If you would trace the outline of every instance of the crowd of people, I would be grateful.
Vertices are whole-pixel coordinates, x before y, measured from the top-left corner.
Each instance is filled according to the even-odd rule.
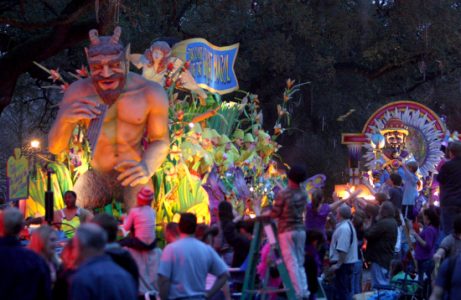
[[[28,240],[20,239],[25,229],[25,220],[18,209],[10,207],[0,212],[0,299],[232,299],[236,292],[242,293],[242,274],[248,264],[253,232],[254,219],[246,219],[236,214],[231,202],[220,202],[218,209],[218,220],[216,224],[198,224],[195,214],[183,213],[178,223],[165,224],[162,236],[156,236],[156,214],[152,207],[153,191],[145,187],[137,195],[137,203],[121,221],[106,213],[96,215],[76,205],[78,195],[69,190],[64,196],[66,207],[56,213],[52,225],[43,224],[31,230]],[[308,195],[302,184],[307,178],[306,169],[295,165],[287,172],[288,186],[278,193],[271,206],[263,209],[260,214],[275,220],[281,254],[297,299],[315,299],[321,289],[329,299],[350,299],[369,290],[390,290],[424,299],[442,299],[445,293],[452,300],[461,288],[461,261],[458,257],[461,251],[461,142],[453,142],[448,147],[449,159],[440,169],[436,178],[440,185],[440,207],[435,206],[429,201],[420,208],[415,203],[417,181],[413,180],[418,168],[416,162],[408,162],[401,173],[392,173],[386,182],[387,188],[375,194],[375,201],[360,199],[360,189],[350,193],[348,197],[341,199],[334,193],[332,201],[326,198],[322,190],[316,189]],[[276,289],[283,286],[283,281],[276,267],[270,243],[262,243],[256,271],[260,285]],[[269,294],[270,299],[283,299],[283,292]]]

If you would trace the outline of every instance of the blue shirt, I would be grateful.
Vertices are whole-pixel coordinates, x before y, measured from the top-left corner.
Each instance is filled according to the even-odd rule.
[[[449,294],[447,299],[458,299],[459,295],[461,295],[461,256],[458,255],[455,262],[455,265],[450,268],[450,264],[454,263],[453,259],[449,258],[444,260],[439,269],[437,276],[435,285],[443,288],[445,294]],[[452,274],[449,274],[451,268]]]
[[[158,274],[163,276],[169,279],[171,284],[168,296],[168,299],[175,299],[187,297],[204,297],[206,293],[205,287],[206,277],[208,273],[218,276],[222,275],[228,271],[228,267],[218,255],[214,249],[202,242],[192,237],[185,237],[166,246],[162,254],[159,267]]]
[[[79,268],[71,280],[70,299],[73,300],[79,300],[83,299],[88,300],[135,300],[137,296],[136,286],[132,276],[116,264],[106,255],[101,255],[90,259],[82,265]]]
[[[0,299],[5,300],[22,299],[20,300],[45,299],[51,299],[51,286],[50,271],[44,259],[32,251],[28,249],[21,247],[17,238],[13,237],[4,237],[0,239]]]
[[[403,196],[402,205],[415,205],[415,202],[418,195],[417,187],[418,177],[413,173],[404,168],[403,168],[405,175],[403,178],[404,180],[404,189]]]

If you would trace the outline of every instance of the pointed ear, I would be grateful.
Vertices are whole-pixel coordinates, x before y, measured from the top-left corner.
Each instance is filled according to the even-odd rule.
[[[130,47],[131,49],[130,42],[125,48],[125,58],[128,62],[130,59],[130,52],[131,54],[130,49],[131,51]]]
[[[125,72],[128,73],[129,73],[130,69],[131,54],[130,53],[130,44],[128,44],[125,48],[125,65],[126,69]]]

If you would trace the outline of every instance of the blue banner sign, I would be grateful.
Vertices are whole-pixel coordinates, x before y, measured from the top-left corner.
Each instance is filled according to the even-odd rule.
[[[190,62],[189,70],[199,86],[212,92],[222,94],[228,93],[238,89],[238,82],[234,70],[234,66],[238,51],[239,43],[223,47],[216,46],[201,38],[195,38],[183,41],[173,46],[173,55],[182,59]]]

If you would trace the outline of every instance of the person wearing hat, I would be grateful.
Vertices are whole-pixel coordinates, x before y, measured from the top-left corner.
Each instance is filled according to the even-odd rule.
[[[270,216],[278,221],[278,238],[282,256],[298,299],[308,298],[309,294],[307,279],[304,267],[304,248],[306,239],[306,235],[303,217],[304,216],[307,202],[307,194],[300,184],[307,179],[307,174],[304,168],[298,165],[294,165],[288,172],[288,184],[287,188],[279,192],[276,197],[271,211]]]
[[[258,156],[257,158],[256,156],[255,141],[251,133],[246,133],[243,138],[243,149],[241,146],[240,150],[241,154],[239,158],[236,163],[239,166],[248,166],[251,170],[257,163]]]
[[[252,134],[250,133],[246,133],[244,137],[244,146],[246,150],[253,150],[255,147],[255,140]]]
[[[152,190],[144,186],[137,194],[137,206],[130,209],[129,213],[123,224],[123,229],[131,233],[131,236],[120,241],[120,245],[138,250],[151,250],[155,248],[155,232],[156,216],[155,212],[151,206],[154,195]]]
[[[240,149],[243,146],[244,134],[243,130],[239,129],[236,129],[234,132],[233,137],[233,141],[237,147],[238,148]]]
[[[224,134],[220,136],[218,147],[215,152],[215,157],[214,157],[216,165],[222,170],[226,170],[233,166],[235,161],[239,158],[240,154],[236,147],[232,144],[231,140],[227,137],[228,136]]]
[[[262,130],[259,130],[257,137],[256,150],[258,154],[262,159],[264,164],[267,165],[269,162],[273,154],[278,150],[275,142],[271,140],[271,136]]]

